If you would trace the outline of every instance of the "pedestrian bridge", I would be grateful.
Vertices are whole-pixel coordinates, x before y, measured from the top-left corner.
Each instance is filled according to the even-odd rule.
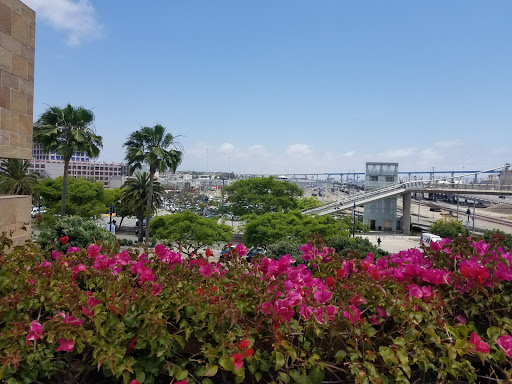
[[[512,195],[512,185],[486,184],[469,183],[464,184],[460,181],[469,176],[475,176],[475,181],[479,173],[486,173],[489,171],[482,171],[462,176],[424,181],[412,181],[394,184],[381,188],[363,192],[351,196],[339,202],[333,203],[302,212],[308,214],[326,215],[336,213],[337,211],[349,209],[392,197],[403,195],[403,226],[405,235],[410,235],[410,223],[411,193],[427,193],[460,194],[469,195],[474,194],[497,195]]]

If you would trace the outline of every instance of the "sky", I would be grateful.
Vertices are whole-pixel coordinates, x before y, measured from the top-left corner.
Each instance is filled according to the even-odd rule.
[[[512,161],[512,2],[508,0],[430,0],[302,1],[178,0],[126,1],[84,0],[22,0],[36,12],[36,43],[34,120],[50,106],[78,105],[94,111],[96,132],[104,138],[99,161],[120,162],[125,158],[123,144],[129,134],[145,126],[163,125],[183,145],[184,159],[178,170],[276,174],[334,172],[364,172],[366,162],[398,162],[400,171],[477,170],[490,169]]]

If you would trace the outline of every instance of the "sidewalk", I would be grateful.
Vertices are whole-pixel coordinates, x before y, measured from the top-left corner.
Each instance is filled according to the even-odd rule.
[[[373,232],[371,233],[356,234],[356,236],[369,239],[372,244],[378,246],[377,240],[380,236],[381,241],[380,248],[390,253],[395,253],[413,248],[420,248],[419,241],[420,236],[406,236],[399,233],[383,232]]]

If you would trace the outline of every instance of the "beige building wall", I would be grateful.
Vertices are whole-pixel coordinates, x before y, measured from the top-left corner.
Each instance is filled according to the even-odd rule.
[[[33,99],[34,81],[35,25],[35,12],[18,0],[0,0],[0,158],[16,158],[30,160],[32,156]],[[31,196],[0,196],[0,233],[5,232],[12,234],[15,244],[20,244],[30,238],[30,218]]]

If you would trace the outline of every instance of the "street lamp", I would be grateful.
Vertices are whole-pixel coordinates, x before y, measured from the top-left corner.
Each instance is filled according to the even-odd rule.
[[[467,238],[469,236],[469,232],[470,218],[471,212],[470,208],[468,208],[466,213],[468,217],[467,216],[466,227],[466,234]]]
[[[356,205],[354,200],[353,211],[353,222],[352,237],[355,237],[355,229],[356,213]]]

